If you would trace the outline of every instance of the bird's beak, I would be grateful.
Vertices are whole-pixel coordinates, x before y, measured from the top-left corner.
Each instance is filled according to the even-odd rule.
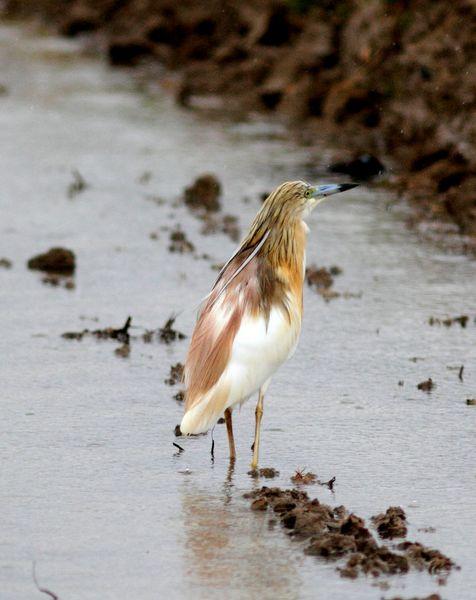
[[[324,185],[320,185],[315,187],[313,192],[312,197],[318,199],[323,199],[331,195],[351,189],[355,188],[359,184],[326,184]]]

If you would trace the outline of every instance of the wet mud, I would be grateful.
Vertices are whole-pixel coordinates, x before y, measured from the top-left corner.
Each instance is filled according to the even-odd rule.
[[[67,275],[73,274],[76,267],[76,261],[74,252],[68,249],[59,247],[55,247],[48,250],[47,252],[39,254],[29,259],[27,263],[28,268],[32,270],[38,270],[49,273]]]
[[[255,511],[272,511],[275,515],[270,519],[278,518],[287,534],[306,543],[303,549],[305,554],[329,561],[346,560],[345,564],[336,567],[342,577],[354,579],[361,575],[369,575],[376,577],[383,575],[402,575],[414,569],[445,578],[456,566],[452,560],[437,550],[425,546],[417,542],[405,541],[394,545],[390,548],[379,544],[365,524],[365,520],[349,511],[343,506],[332,507],[320,502],[317,498],[311,499],[306,492],[299,489],[284,489],[263,487],[244,495],[252,500],[251,509]],[[405,515],[403,509],[391,506],[385,513],[372,518],[373,523],[382,538],[406,537]]]
[[[370,518],[377,531],[380,536],[385,539],[392,539],[396,537],[405,537],[407,533],[406,516],[404,510],[400,507],[390,507],[384,512]]]
[[[187,206],[193,209],[199,209],[208,212],[217,212],[222,208],[219,199],[221,192],[221,186],[220,182],[214,174],[203,174],[196,179],[191,185],[184,190],[184,201]]]
[[[423,381],[418,384],[417,385],[417,389],[428,393],[432,391],[436,386],[435,382],[433,381],[431,377]]]
[[[180,229],[180,227],[176,227],[169,235],[169,244],[168,248],[169,252],[174,253],[184,254],[189,253],[194,253],[195,247],[191,241],[187,237],[185,232]]]
[[[462,328],[466,327],[470,319],[468,315],[460,315],[462,316],[444,318],[430,317],[428,322],[430,326],[437,325],[443,325],[447,327],[451,327],[452,325],[459,324]],[[475,320],[476,323],[476,317]]]
[[[173,386],[180,382],[183,380],[184,366],[182,363],[176,363],[170,367],[170,373],[168,378],[163,382],[168,385]]]
[[[73,180],[71,182],[68,186],[67,191],[67,196],[71,199],[82,193],[84,191],[89,187],[89,185],[81,174],[78,170],[73,170],[72,173]]]
[[[0,258],[0,268],[9,269],[11,269],[13,265],[12,261],[6,258]]]

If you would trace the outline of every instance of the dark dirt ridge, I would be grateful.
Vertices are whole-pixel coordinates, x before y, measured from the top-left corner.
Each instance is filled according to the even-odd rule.
[[[444,583],[445,578],[455,566],[450,559],[437,550],[428,548],[417,542],[404,541],[395,545],[392,549],[384,545],[380,545],[366,526],[364,520],[353,513],[349,513],[344,506],[332,507],[322,503],[317,499],[310,499],[307,493],[298,489],[284,490],[265,486],[244,495],[252,500],[251,509],[258,511],[266,511],[270,507],[275,515],[269,521],[274,522],[278,518],[291,537],[306,542],[304,553],[328,560],[346,559],[345,565],[336,567],[342,577],[355,578],[362,574],[374,576],[404,574],[411,569],[424,570],[440,576],[439,583]],[[384,513],[372,518],[380,537],[404,537],[406,533],[404,510],[398,507],[391,507]]]
[[[475,67],[476,5],[470,0],[422,0],[413,3],[408,0],[232,0],[185,0],[179,3],[169,0],[6,0],[3,13],[16,17],[40,16],[64,35],[71,36],[86,32],[99,32],[99,46],[106,47],[111,64],[132,65],[146,57],[180,71],[181,81],[176,92],[178,101],[188,106],[196,96],[222,95],[226,109],[276,111],[302,125],[309,141],[330,136],[342,150],[339,160],[349,161],[350,176],[364,179],[374,158],[354,162],[354,157],[371,153],[378,156],[390,155],[399,172],[398,186],[413,202],[417,219],[430,219],[437,223],[454,222],[461,233],[469,235],[468,249],[476,249],[476,122],[471,117],[475,107]]]
[[[131,340],[141,340],[145,343],[150,343],[157,341],[168,345],[177,340],[182,340],[186,338],[185,334],[173,328],[175,317],[170,317],[163,326],[157,329],[147,329],[140,335],[134,335],[130,333],[130,328],[132,324],[132,317],[128,316],[123,326],[118,328],[108,327],[101,329],[91,330],[86,328],[80,331],[74,331],[64,332],[61,337],[68,340],[82,341],[84,337],[92,337],[98,340],[114,340],[122,344],[115,352],[118,356],[127,357],[130,352],[130,344]],[[174,367],[179,370],[180,362]]]

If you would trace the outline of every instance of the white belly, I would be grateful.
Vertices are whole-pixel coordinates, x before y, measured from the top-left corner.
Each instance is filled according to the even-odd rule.
[[[244,401],[259,390],[271,377],[274,373],[293,353],[297,345],[301,325],[300,314],[295,310],[290,323],[287,316],[283,311],[272,307],[268,323],[261,317],[244,316],[239,329],[233,343],[230,360],[219,382],[229,386],[227,407],[231,407],[236,404]]]

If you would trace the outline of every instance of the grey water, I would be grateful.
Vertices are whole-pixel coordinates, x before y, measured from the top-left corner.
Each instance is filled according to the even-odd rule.
[[[64,600],[186,598],[374,599],[439,593],[445,599],[475,599],[476,486],[475,455],[476,409],[465,402],[476,395],[476,263],[465,256],[446,254],[408,230],[388,193],[363,186],[320,205],[309,219],[308,263],[342,268],[334,289],[357,295],[326,301],[306,287],[302,337],[294,357],[276,373],[265,401],[260,466],[274,466],[281,474],[267,485],[291,486],[290,477],[297,468],[308,468],[324,480],[336,476],[335,489],[312,486],[307,491],[327,504],[343,505],[366,519],[394,504],[404,507],[409,521],[409,537],[441,550],[460,566],[442,587],[427,572],[380,579],[390,586],[386,591],[372,578],[342,579],[335,565],[309,557],[277,527],[269,529],[266,515],[253,513],[243,495],[257,484],[248,475],[255,409],[250,402],[235,416],[236,466],[229,469],[225,427],[214,427],[215,459],[210,458],[211,435],[177,440],[185,452],[173,448],[174,426],[181,421],[182,406],[172,398],[178,389],[164,384],[171,364],[185,359],[187,339],[167,345],[133,340],[129,358],[118,357],[113,341],[63,340],[62,332],[122,325],[131,314],[136,335],[163,324],[170,314],[186,309],[175,326],[189,336],[195,319],[193,308],[207,292],[216,275],[210,265],[226,261],[236,245],[222,233],[203,237],[200,223],[179,201],[183,188],[202,172],[215,172],[224,186],[224,211],[238,216],[243,231],[260,206],[259,195],[287,179],[309,178],[309,150],[292,144],[277,126],[254,118],[243,124],[204,118],[178,108],[166,91],[142,92],[130,72],[110,70],[99,58],[78,53],[78,43],[40,35],[17,26],[0,27],[0,81],[8,90],[0,99],[0,256],[12,260],[12,269],[0,269],[0,381],[1,385],[0,598],[7,600],[42,598],[32,579],[33,561],[39,583]],[[74,291],[42,284],[40,274],[26,269],[27,258],[53,246],[70,247],[78,257]],[[170,228],[180,225],[197,249],[195,254],[171,254],[168,250]],[[428,318],[470,314],[468,327],[429,326]],[[66,194],[76,168],[89,186],[72,199]],[[417,390],[416,385],[431,376],[437,386],[430,394]],[[152,173],[149,183],[139,181],[145,171]]]

